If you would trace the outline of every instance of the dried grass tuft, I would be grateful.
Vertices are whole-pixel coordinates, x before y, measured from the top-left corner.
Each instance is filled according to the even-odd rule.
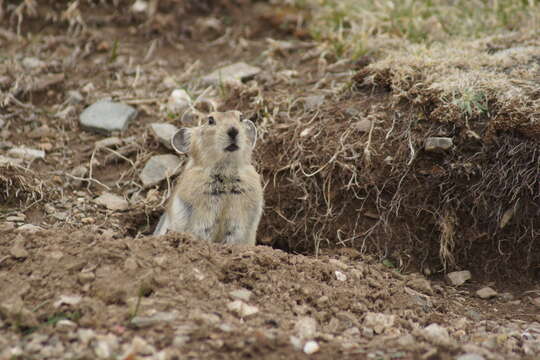
[[[0,165],[0,203],[9,205],[9,204],[21,206],[25,205],[34,204],[53,194],[53,190],[42,181],[32,171],[19,166],[4,163]]]

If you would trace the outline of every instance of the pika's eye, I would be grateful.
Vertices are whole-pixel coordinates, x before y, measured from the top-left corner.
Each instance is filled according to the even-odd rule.
[[[208,124],[211,125],[215,125],[215,123],[216,123],[214,118],[213,116],[209,116],[208,119]]]

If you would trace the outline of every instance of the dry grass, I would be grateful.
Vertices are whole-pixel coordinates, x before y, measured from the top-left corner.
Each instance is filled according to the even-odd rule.
[[[0,203],[4,206],[22,206],[20,207],[30,206],[52,196],[54,192],[53,188],[38,178],[34,172],[19,166],[4,163],[0,165]]]

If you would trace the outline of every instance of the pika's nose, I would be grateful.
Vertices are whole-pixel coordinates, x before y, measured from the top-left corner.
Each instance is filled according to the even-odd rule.
[[[238,134],[238,130],[234,127],[232,127],[228,129],[227,133],[229,137],[233,140],[237,138],[236,137]]]

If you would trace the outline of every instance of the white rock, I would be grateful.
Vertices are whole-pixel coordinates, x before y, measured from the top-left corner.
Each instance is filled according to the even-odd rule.
[[[76,305],[80,303],[82,299],[80,296],[76,295],[61,295],[59,299],[59,300],[54,303],[54,307],[58,308],[59,307],[63,305],[75,306]]]
[[[241,288],[243,289],[234,290],[229,292],[229,295],[234,299],[241,300],[246,302],[249,301],[253,293],[251,291]]]
[[[26,160],[44,159],[45,157],[45,152],[42,150],[35,149],[24,147],[17,147],[9,150],[7,154],[12,157],[19,158]]]
[[[476,295],[481,298],[484,299],[488,299],[497,296],[498,293],[493,289],[490,287],[484,287],[476,292]]]
[[[222,83],[236,82],[244,80],[252,77],[259,73],[261,69],[257,67],[251,66],[243,62],[239,62],[216,70],[210,74],[202,78],[202,82],[207,85],[219,85]]]
[[[80,328],[82,329],[78,329],[77,334],[82,343],[85,345],[89,344],[96,336],[96,334],[92,329],[88,329]]]
[[[304,353],[308,354],[309,355],[317,352],[320,348],[317,342],[315,341],[309,341],[304,345],[303,349]]]
[[[189,108],[191,103],[191,99],[186,90],[180,89],[173,90],[168,99],[167,107],[168,111],[176,113],[180,113]]]
[[[379,313],[368,312],[365,316],[364,321],[364,325],[369,328],[373,329],[374,332],[378,334],[382,334],[385,330],[393,326],[395,321],[395,315],[390,315]]]
[[[455,286],[459,286],[466,282],[466,281],[471,279],[471,272],[467,270],[463,270],[465,271],[461,271],[451,272],[447,274],[447,277],[450,283]]]
[[[106,192],[94,200],[98,204],[104,206],[109,210],[122,211],[128,209],[129,205],[128,201],[118,195]]]
[[[468,354],[464,354],[457,357],[456,360],[484,360],[486,359],[482,356],[477,354],[471,353],[466,353]]]
[[[108,100],[101,100],[91,105],[82,112],[80,116],[80,124],[84,129],[103,133],[108,133],[112,131],[124,131],[127,127],[130,121],[134,119],[137,115],[137,110],[130,106],[125,104],[113,102]]]
[[[434,323],[429,325],[421,331],[422,335],[429,341],[437,345],[443,345],[448,344],[452,341],[446,328]]]
[[[16,232],[35,233],[39,231],[43,230],[43,228],[39,226],[32,224],[24,224],[16,229],[15,232]]]
[[[426,151],[434,152],[443,151],[449,150],[453,145],[453,141],[452,138],[444,137],[430,137],[426,139],[424,147]]]
[[[347,276],[343,273],[340,271],[336,270],[335,273],[336,278],[338,281],[342,281],[343,282],[347,280]]]
[[[317,322],[315,318],[309,317],[302,317],[295,323],[294,331],[299,338],[305,340],[314,338],[316,334],[317,326]]]
[[[159,312],[149,316],[137,316],[132,319],[131,323],[139,327],[146,327],[155,325],[160,323],[171,322],[178,318],[178,312]]]
[[[156,155],[149,159],[139,176],[144,187],[148,187],[159,184],[163,180],[178,173],[180,169],[181,160],[177,156],[170,154],[166,154],[164,155]]]
[[[75,90],[72,90],[67,92],[67,98],[68,102],[74,105],[77,104],[81,103],[84,99],[84,98],[80,92]]]
[[[143,0],[136,0],[133,4],[131,8],[132,11],[136,13],[142,13],[147,11],[148,7],[148,2]]]
[[[178,131],[177,127],[171,124],[165,123],[153,123],[149,125],[152,133],[157,140],[162,144],[168,148],[172,150],[171,142],[172,136]]]
[[[56,329],[62,332],[70,332],[76,329],[77,328],[77,324],[75,322],[65,319],[61,319],[63,320],[59,320],[56,324]]]
[[[236,313],[241,317],[247,317],[251,315],[253,315],[259,312],[258,308],[254,306],[252,306],[240,300],[235,300],[235,301],[228,303],[227,308],[231,311]]]

